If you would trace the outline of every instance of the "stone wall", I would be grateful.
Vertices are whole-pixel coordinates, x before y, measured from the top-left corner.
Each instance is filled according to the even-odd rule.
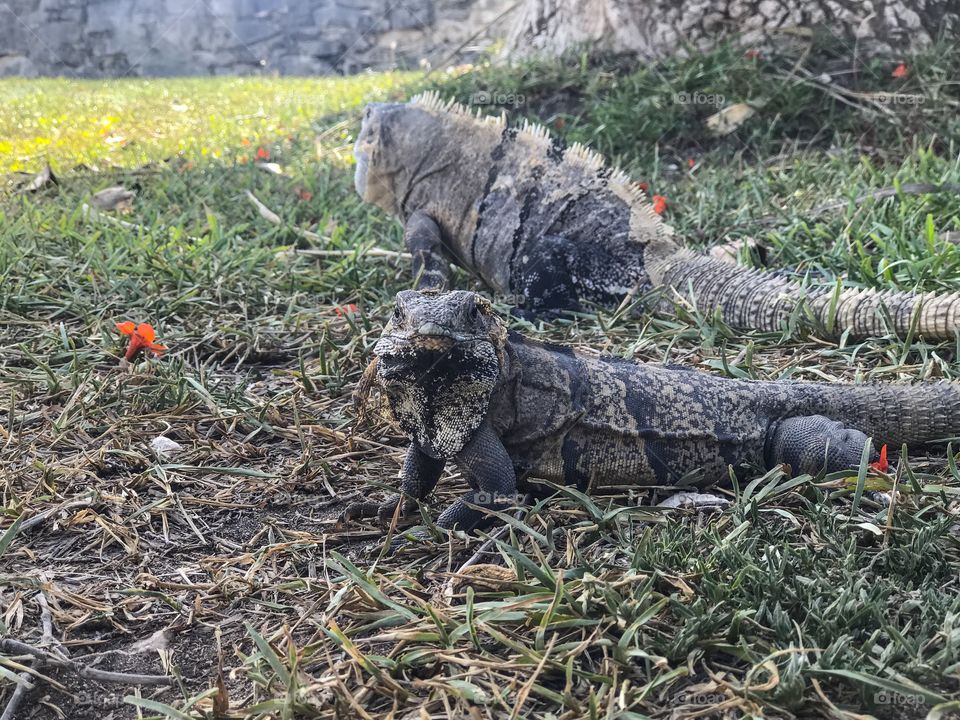
[[[78,77],[166,76],[218,74],[319,74],[354,72],[366,68],[434,66],[467,60],[505,34],[510,13],[495,22],[513,4],[507,0],[5,0],[0,3],[0,75],[60,75]]]

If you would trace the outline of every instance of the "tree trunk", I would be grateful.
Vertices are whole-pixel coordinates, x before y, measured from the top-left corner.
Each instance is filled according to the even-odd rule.
[[[511,53],[557,55],[567,50],[583,47],[596,51],[633,54],[651,59],[682,53],[687,46],[704,50],[725,37],[737,35],[749,46],[773,45],[775,36],[807,36],[818,30],[837,36],[840,40],[876,51],[903,49],[925,45],[941,36],[954,37],[960,26],[960,0],[876,0],[865,2],[852,0],[610,0],[524,0],[522,14],[508,42]]]

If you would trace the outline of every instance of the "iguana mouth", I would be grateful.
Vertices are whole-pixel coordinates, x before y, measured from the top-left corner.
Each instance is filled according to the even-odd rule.
[[[380,348],[378,374],[384,380],[403,378],[421,377],[429,373],[441,372],[446,375],[445,368],[458,368],[458,373],[462,373],[463,363],[475,354],[475,347],[482,343],[490,344],[487,338],[470,337],[462,339],[456,338],[455,333],[439,334],[424,334],[417,332],[406,336],[392,336],[388,348]]]

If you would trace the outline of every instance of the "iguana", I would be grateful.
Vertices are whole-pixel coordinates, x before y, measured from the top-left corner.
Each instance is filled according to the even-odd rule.
[[[521,311],[540,313],[582,309],[589,303],[617,309],[625,299],[662,287],[664,309],[670,309],[679,296],[711,317],[717,309],[727,323],[736,328],[777,331],[792,318],[821,336],[839,337],[845,330],[857,338],[894,332],[905,336],[912,328],[925,339],[949,339],[960,329],[960,294],[889,292],[850,288],[836,293],[834,284],[807,287],[780,274],[753,270],[704,256],[682,247],[639,188],[624,172],[605,164],[601,156],[579,144],[566,146],[537,125],[508,126],[503,117],[479,117],[458,104],[442,102],[435,93],[416,95],[409,103],[367,105],[355,147],[355,187],[362,198],[403,220],[418,288],[448,289],[450,261],[473,272],[495,292],[521,299]]]
[[[472,529],[485,517],[484,509],[497,510],[516,504],[516,491],[538,487],[533,477],[572,486],[584,491],[628,485],[666,485],[728,478],[728,467],[741,475],[786,464],[797,474],[858,468],[868,439],[897,447],[930,442],[960,434],[960,384],[931,383],[914,386],[852,385],[737,380],[721,378],[687,368],[667,367],[602,357],[508,332],[488,301],[474,292],[426,293],[410,290],[397,294],[395,310],[374,349],[375,357],[357,391],[362,400],[374,384],[383,392],[390,412],[411,441],[401,473],[405,512],[433,490],[447,462],[453,461],[473,489],[440,514],[439,527]],[[395,495],[382,504],[366,501],[347,507],[343,519],[378,515],[382,523],[392,518],[400,498]]]

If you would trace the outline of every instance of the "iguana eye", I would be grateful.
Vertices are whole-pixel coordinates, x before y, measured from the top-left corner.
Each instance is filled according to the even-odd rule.
[[[403,312],[399,304],[396,304],[394,310],[393,317],[394,321],[398,322],[402,320],[403,316]]]
[[[469,313],[472,320],[478,320],[480,316],[480,310],[479,305],[473,304],[470,309]]]

